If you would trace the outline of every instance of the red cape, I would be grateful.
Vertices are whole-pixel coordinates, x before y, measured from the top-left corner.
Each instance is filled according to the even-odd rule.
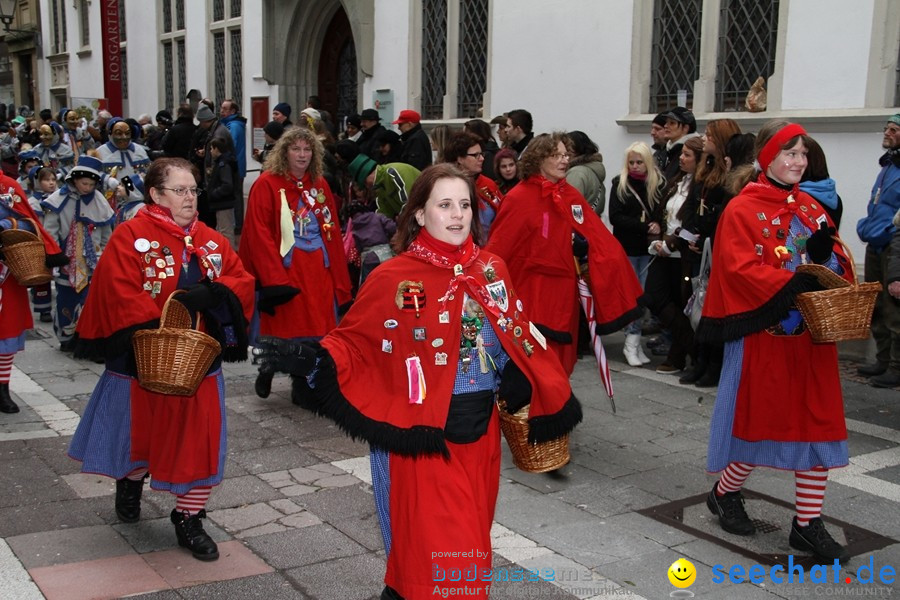
[[[349,433],[392,451],[407,454],[446,452],[442,430],[446,422],[459,359],[462,305],[464,291],[479,302],[489,318],[505,351],[531,382],[533,390],[529,420],[533,435],[545,439],[559,437],[575,426],[581,415],[567,378],[554,353],[544,349],[529,330],[529,323],[505,263],[497,256],[483,250],[462,274],[472,277],[480,287],[490,283],[484,274],[489,265],[493,270],[493,288],[500,298],[499,288],[506,288],[504,317],[510,319],[504,332],[497,324],[498,306],[489,306],[488,298],[475,295],[463,286],[449,295],[444,308],[441,302],[455,277],[452,268],[439,267],[404,253],[388,261],[375,270],[360,290],[357,300],[338,326],[321,341],[333,360],[341,400],[322,412],[333,418]],[[421,404],[410,404],[406,358],[419,356],[427,388],[426,397]],[[402,297],[411,282],[420,288],[418,317],[413,304]],[[424,327],[424,339],[416,340],[413,331]],[[534,350],[530,355],[522,348],[529,345]],[[339,405],[344,402],[349,403],[353,411]],[[445,310],[448,314],[442,323],[441,314]]]
[[[281,337],[320,337],[336,326],[334,304],[343,305],[351,300],[351,284],[337,216],[337,208],[327,183],[321,178],[313,182],[307,174],[302,180],[305,191],[315,188],[324,192],[325,203],[317,204],[315,213],[329,259],[329,268],[325,267],[321,251],[307,252],[293,247],[290,267],[285,268],[279,248],[281,233],[279,217],[281,204],[280,190],[284,188],[289,208],[295,212],[301,201],[301,192],[293,180],[269,172],[263,172],[251,188],[239,252],[245,267],[258,280],[258,287],[289,286],[299,289],[300,293],[291,300],[277,307],[274,316],[263,312],[260,316],[260,334]]]
[[[698,335],[705,339],[727,341],[743,338],[743,354],[733,428],[733,435],[744,440],[807,441],[830,441],[847,439],[835,344],[814,344],[808,331],[796,336],[773,335],[766,330],[786,317],[797,293],[815,289],[815,281],[784,268],[774,249],[785,244],[779,237],[779,229],[787,231],[794,216],[814,224],[823,215],[832,224],[821,205],[805,193],[794,191],[791,206],[785,201],[790,193],[761,180],[750,184],[728,203],[718,224],[709,285]],[[849,281],[850,263],[837,243],[834,249]]]
[[[580,308],[575,265],[572,250],[572,234],[575,230],[588,241],[589,284],[594,300],[598,335],[618,330],[638,315],[637,303],[643,292],[624,250],[576,189],[562,179],[557,188],[558,204],[544,192],[544,184],[548,180],[536,175],[516,185],[505,197],[501,209],[492,225],[490,239],[485,249],[500,255],[505,260],[534,321],[555,331],[567,333],[576,341]],[[575,342],[557,348],[563,365],[571,374],[576,358]]]

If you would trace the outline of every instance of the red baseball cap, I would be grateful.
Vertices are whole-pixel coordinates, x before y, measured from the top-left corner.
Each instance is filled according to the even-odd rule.
[[[403,109],[400,113],[398,117],[392,124],[411,123],[419,123],[421,120],[420,114],[413,110],[407,109]]]

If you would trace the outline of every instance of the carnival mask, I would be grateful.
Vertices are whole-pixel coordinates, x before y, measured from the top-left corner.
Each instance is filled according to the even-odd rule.
[[[113,127],[111,131],[111,138],[115,146],[121,150],[126,150],[131,142],[131,128],[126,122],[117,122]]]
[[[40,126],[39,135],[41,142],[44,146],[52,146],[55,135],[54,137],[54,132],[50,125],[44,124]]]
[[[74,111],[68,111],[65,116],[66,127],[70,130],[75,130],[78,125],[80,120],[78,114]]]

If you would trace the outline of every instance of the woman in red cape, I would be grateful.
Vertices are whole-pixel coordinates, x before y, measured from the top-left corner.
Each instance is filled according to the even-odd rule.
[[[726,344],[723,367],[712,419],[708,453],[708,471],[723,473],[707,497],[707,504],[725,530],[738,535],[751,535],[756,529],[745,511],[741,487],[756,465],[794,471],[796,489],[796,512],[789,538],[790,546],[828,561],[845,558],[846,550],[829,535],[820,517],[829,469],[848,464],[847,437],[835,343],[814,343],[794,302],[797,294],[821,289],[815,277],[795,270],[804,263],[821,264],[849,279],[851,268],[839,245],[832,241],[836,231],[822,204],[797,188],[807,164],[806,149],[809,137],[801,126],[783,121],[770,121],[760,131],[756,141],[757,164],[735,172],[747,185],[727,204],[717,227],[709,286],[696,336],[702,341]]]
[[[256,352],[261,372],[279,369],[299,376],[310,372],[314,388],[313,410],[329,417],[352,436],[363,439],[388,456],[386,472],[374,478],[376,503],[385,539],[388,564],[382,598],[415,600],[467,593],[487,597],[492,579],[490,530],[499,488],[500,450],[499,417],[494,399],[497,388],[512,412],[530,401],[529,437],[533,443],[555,439],[569,432],[582,418],[580,406],[554,353],[527,317],[525,307],[503,260],[472,243],[480,229],[470,177],[450,164],[440,164],[426,169],[412,188],[393,242],[399,254],[373,271],[340,325],[323,339],[318,352],[309,346],[262,340]]]
[[[473,180],[476,197],[479,203],[478,212],[484,238],[478,242],[483,245],[490,236],[490,229],[503,200],[503,196],[495,182],[483,174],[483,167],[486,157],[481,140],[476,134],[468,132],[457,132],[452,135],[442,149],[444,161],[455,165],[468,174]]]
[[[324,147],[310,129],[297,127],[286,130],[267,157],[264,169],[250,191],[240,247],[240,256],[246,268],[257,279],[257,299],[251,336],[253,344],[257,335],[307,341],[318,340],[336,325],[338,308],[351,301],[351,285],[336,207],[330,188],[322,176]],[[264,398],[270,394],[271,376],[260,375],[256,383],[256,393]],[[305,388],[305,381],[294,379],[293,387]]]
[[[225,394],[221,363],[246,360],[247,324],[252,306],[253,280],[225,238],[197,220],[197,185],[192,165],[180,157],[154,160],[144,180],[148,203],[136,215],[116,228],[98,264],[76,332],[75,357],[104,358],[106,367],[91,397],[69,447],[69,456],[82,462],[82,472],[102,474],[116,479],[115,512],[122,522],[135,522],[140,518],[143,483],[149,471],[152,489],[169,491],[177,497],[171,516],[179,545],[188,548],[198,560],[218,559],[217,545],[204,531],[201,523],[211,488],[222,481],[226,450]],[[201,329],[215,338],[223,349],[192,396],[158,394],[139,386],[131,341],[136,330],[157,328],[164,304],[174,290],[187,290],[175,296],[193,314],[202,313]]]
[[[575,257],[587,266],[590,290],[594,299],[598,335],[614,332],[640,316],[638,301],[642,294],[641,286],[622,247],[577,190],[565,181],[566,169],[571,152],[569,140],[563,132],[536,136],[523,153],[520,163],[522,181],[509,192],[493,225],[490,239],[485,249],[497,254],[506,262],[535,323],[547,338],[567,372],[571,374],[577,357],[576,346],[580,310]]]
[[[19,413],[19,407],[11,397],[9,384],[14,354],[24,349],[25,332],[33,327],[32,312],[29,305],[27,289],[19,284],[5,263],[0,260],[0,413]],[[68,260],[57,244],[41,225],[40,220],[27,200],[27,196],[17,182],[4,174],[0,174],[0,230],[15,228],[23,229],[38,234],[43,243],[48,267],[67,265]]]

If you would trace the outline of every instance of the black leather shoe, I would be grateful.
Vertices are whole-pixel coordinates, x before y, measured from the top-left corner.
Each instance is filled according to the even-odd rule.
[[[0,412],[10,414],[18,413],[20,410],[17,404],[12,399],[9,390],[9,383],[4,383],[0,385]]]
[[[893,369],[887,369],[884,373],[870,378],[869,382],[872,386],[880,388],[891,388],[900,386],[900,371]]]
[[[869,377],[881,375],[887,371],[887,363],[875,362],[862,365],[857,368],[857,373],[862,376]]]
[[[179,546],[189,549],[192,553],[193,557],[203,561],[213,561],[219,559],[219,553],[216,544],[204,530],[200,519],[206,519],[206,510],[201,510],[196,515],[190,516],[185,512],[179,513],[177,509],[172,511],[170,518],[174,525]]]
[[[717,482],[707,497],[707,506],[711,513],[718,516],[721,527],[727,532],[743,536],[750,535],[755,532],[755,527],[744,509],[744,500],[741,492],[729,492],[721,496],[716,496]]]
[[[274,373],[259,373],[255,382],[255,392],[259,398],[266,398],[270,395],[272,380],[273,382]]]
[[[136,481],[124,478],[116,481],[116,487],[115,506],[116,514],[120,521],[127,523],[133,523],[139,521],[141,510],[141,500],[144,483],[144,478]]]
[[[797,522],[798,518],[794,517],[789,538],[789,544],[792,548],[803,551],[812,552],[816,557],[830,561],[837,559],[842,562],[848,558],[848,554],[845,548],[833,539],[826,529],[821,518],[812,519],[806,527],[800,527]]]
[[[691,384],[695,383],[704,376],[706,369],[704,365],[697,364],[699,365],[694,365],[679,378],[679,383],[684,384]]]
[[[712,366],[695,382],[696,387],[703,388],[714,387],[718,387],[721,371],[721,370]]]

